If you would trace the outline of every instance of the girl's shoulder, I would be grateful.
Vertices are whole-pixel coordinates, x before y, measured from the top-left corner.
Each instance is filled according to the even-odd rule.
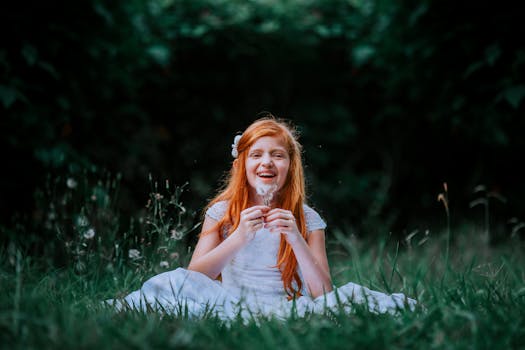
[[[225,201],[220,201],[215,203],[212,205],[207,209],[205,214],[211,218],[217,221],[221,220],[225,214],[228,206],[228,201],[224,200]]]
[[[309,232],[317,230],[324,230],[327,226],[325,222],[321,217],[318,212],[306,204],[303,204],[303,209],[304,211],[307,230]]]

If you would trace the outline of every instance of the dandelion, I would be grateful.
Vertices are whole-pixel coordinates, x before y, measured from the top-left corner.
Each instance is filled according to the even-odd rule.
[[[95,232],[93,228],[91,228],[87,230],[83,235],[84,238],[90,240],[88,239],[93,239],[95,235]]]
[[[136,249],[129,249],[128,253],[128,257],[133,260],[137,260],[141,258],[141,256],[140,252]]]
[[[96,201],[97,199],[96,195],[94,193],[91,197],[92,202],[93,201]]]
[[[277,185],[275,184],[259,184],[256,189],[257,190],[257,194],[263,198],[263,201],[264,205],[269,206],[273,197],[274,193],[277,189]]]
[[[169,263],[166,261],[161,261],[159,264],[160,267],[163,268],[167,268],[169,267]]]
[[[170,254],[170,258],[173,260],[178,260],[179,256],[179,253],[178,252],[174,252]]]
[[[75,189],[77,186],[77,182],[76,180],[72,178],[68,178],[66,182],[67,187],[71,189]]]

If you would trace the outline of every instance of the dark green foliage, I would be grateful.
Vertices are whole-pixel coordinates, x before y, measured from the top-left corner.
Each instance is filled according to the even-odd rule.
[[[213,194],[230,163],[229,150],[234,134],[247,126],[262,109],[294,121],[302,133],[311,200],[333,226],[347,225],[363,236],[393,231],[396,235],[421,225],[443,227],[436,196],[443,181],[449,182],[452,219],[473,217],[477,209],[468,209],[471,191],[480,183],[508,198],[504,217],[498,219],[501,226],[511,217],[522,215],[525,195],[518,166],[523,148],[525,77],[525,47],[519,34],[522,24],[519,11],[507,4],[490,5],[477,2],[427,1],[207,1],[158,0],[115,2],[96,0],[70,3],[57,1],[11,3],[0,15],[2,42],[0,49],[0,147],[5,165],[0,186],[0,213],[6,223],[15,212],[34,213],[33,189],[43,186],[46,175],[88,169],[94,165],[122,175],[120,209],[131,214],[144,205],[142,196],[149,172],[179,184],[189,181],[187,202],[200,209]],[[502,236],[510,234],[501,227]]]

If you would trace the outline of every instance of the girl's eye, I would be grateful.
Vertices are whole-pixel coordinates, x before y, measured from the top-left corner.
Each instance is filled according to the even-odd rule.
[[[274,156],[277,158],[284,158],[284,154],[280,153],[276,153]]]

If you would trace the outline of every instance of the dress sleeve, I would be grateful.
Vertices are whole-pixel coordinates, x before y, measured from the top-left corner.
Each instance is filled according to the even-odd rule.
[[[225,201],[221,201],[214,204],[209,208],[208,208],[206,212],[206,216],[208,216],[213,219],[217,221],[221,220],[225,214],[227,209],[227,202]]]
[[[305,204],[303,207],[304,209],[307,231],[309,232],[321,229],[325,229],[327,226],[325,222],[321,217],[316,211]]]

